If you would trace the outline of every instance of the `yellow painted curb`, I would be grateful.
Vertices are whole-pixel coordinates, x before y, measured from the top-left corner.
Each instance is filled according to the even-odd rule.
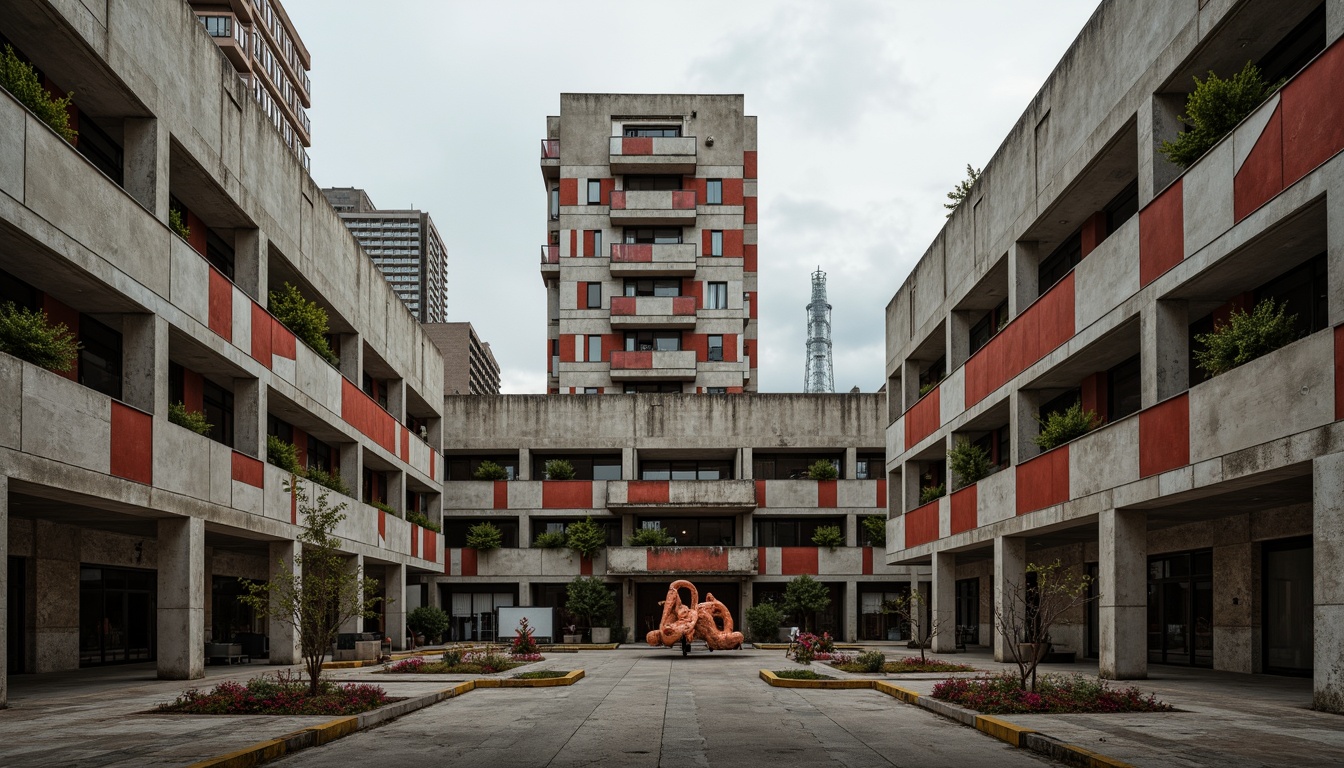
[[[284,739],[272,739],[226,754],[191,764],[188,768],[250,768],[283,756],[286,751]]]
[[[1021,741],[1022,735],[1030,733],[1038,733],[1033,729],[1023,727],[993,716],[983,715],[975,715],[975,728],[1016,747],[1022,746]]]
[[[804,689],[831,689],[835,690],[854,689],[871,689],[876,681],[860,679],[804,680],[796,680],[779,677],[769,670],[760,670],[760,677],[770,685],[776,687]]]
[[[876,680],[872,681],[874,689],[880,692],[894,697],[908,704],[917,705],[920,695],[915,691],[901,687],[884,680]]]
[[[359,728],[359,718],[355,716],[347,716],[307,729],[316,732],[317,744],[322,745],[356,732]]]
[[[585,676],[584,670],[573,670],[562,677],[541,679],[487,678],[473,681],[478,688],[540,688],[572,685],[578,680]]]
[[[1070,744],[1060,744],[1061,748],[1077,756],[1079,763],[1090,768],[1136,768],[1133,765],[1092,751],[1085,748]]]

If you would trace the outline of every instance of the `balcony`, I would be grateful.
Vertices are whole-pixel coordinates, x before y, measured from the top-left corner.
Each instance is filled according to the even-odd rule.
[[[616,296],[611,298],[611,324],[614,329],[663,328],[675,328],[694,329],[697,320],[695,296],[667,297],[650,296],[642,297]]]
[[[696,376],[696,359],[694,351],[680,350],[676,351],[617,351],[612,353],[610,374],[613,381],[668,380],[693,381]]]
[[[558,178],[560,166],[560,143],[558,139],[542,139],[541,144],[541,166],[544,178],[549,179]]]
[[[540,253],[541,274],[544,282],[548,282],[553,279],[558,279],[559,275],[559,245],[542,245]]]
[[[697,246],[693,243],[676,243],[672,244],[612,244],[610,254],[610,269],[613,277],[692,277],[696,271]]]
[[[614,190],[610,198],[610,217],[613,225],[649,225],[694,226],[696,219],[696,194],[694,190],[638,190],[632,191]]]
[[[632,480],[628,481],[609,481],[607,485],[607,507],[614,512],[629,511],[707,513],[744,512],[753,510],[757,507],[756,484],[750,480]]]
[[[749,576],[758,573],[758,550],[754,547],[613,547],[606,550],[608,575],[676,575],[681,576],[700,575]]]
[[[610,154],[609,161],[612,174],[665,173],[691,174],[695,172],[697,160],[697,137],[634,137],[612,136],[610,140]]]
[[[248,67],[248,37],[247,27],[239,22],[235,15],[231,14],[205,15],[198,17],[209,34],[237,69],[245,71]]]

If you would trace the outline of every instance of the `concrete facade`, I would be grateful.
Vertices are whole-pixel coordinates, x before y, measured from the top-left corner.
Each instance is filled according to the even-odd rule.
[[[1066,617],[1051,633],[1057,645],[1097,658],[1104,677],[1143,678],[1150,663],[1185,664],[1239,672],[1314,675],[1317,708],[1344,711],[1344,635],[1338,609],[1337,491],[1344,437],[1344,215],[1344,136],[1334,86],[1344,75],[1344,2],[1189,2],[1160,4],[1103,2],[887,308],[889,565],[934,563],[934,612],[941,615],[977,594],[985,607],[1008,600],[1030,564],[1055,561],[1094,577],[1094,607]],[[1269,82],[1287,82],[1210,151],[1184,169],[1172,164],[1158,147],[1175,136],[1193,75],[1228,74],[1256,61]],[[1297,319],[1298,340],[1216,377],[1194,366],[1197,337],[1267,298],[1286,303]],[[1099,414],[1101,427],[1045,452],[1034,441],[1042,417],[1075,401]],[[947,455],[960,440],[981,441],[1000,470],[974,483],[962,483],[947,468]],[[958,580],[955,596],[939,587],[944,567]]]
[[[238,578],[265,580],[281,562],[295,562],[300,516],[283,470],[266,462],[269,434],[296,444],[301,463],[343,473],[350,495],[331,492],[329,502],[347,506],[337,533],[344,548],[395,598],[411,573],[444,570],[442,536],[404,519],[411,512],[440,519],[443,358],[349,233],[187,4],[114,2],[92,6],[17,0],[0,7],[0,31],[51,80],[69,85],[80,111],[124,144],[120,183],[0,90],[0,300],[41,309],[70,328],[84,347],[73,370],[60,374],[0,353],[0,550],[7,554],[5,652],[3,675],[71,669],[84,665],[156,659],[160,677],[198,678],[208,642],[226,642],[242,634],[269,636],[275,663],[294,660],[293,635],[239,609]],[[289,282],[327,311],[338,362],[329,362],[268,313],[269,293]],[[201,435],[168,420],[170,402],[204,413],[212,427]],[[184,239],[169,227],[170,198],[191,210],[190,232]],[[365,627],[390,633],[402,621],[395,610]]]
[[[439,349],[444,359],[444,395],[472,394],[500,394],[500,368],[488,343],[482,342],[471,323],[425,323],[422,328]]]
[[[548,296],[547,370],[550,394],[605,394],[639,392],[739,393],[756,391],[757,241],[756,117],[744,115],[742,95],[561,94],[561,115],[548,117],[541,162],[548,209],[548,237],[541,250],[541,272]]]

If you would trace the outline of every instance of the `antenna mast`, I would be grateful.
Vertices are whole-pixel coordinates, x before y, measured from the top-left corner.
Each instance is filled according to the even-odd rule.
[[[812,287],[811,302],[807,305],[808,325],[806,348],[806,366],[804,384],[804,393],[834,393],[831,329],[831,305],[827,302],[826,283],[826,273],[819,268],[812,275]]]

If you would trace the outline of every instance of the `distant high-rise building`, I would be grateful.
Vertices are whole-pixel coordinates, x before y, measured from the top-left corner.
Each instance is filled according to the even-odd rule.
[[[364,189],[352,188],[323,188],[323,193],[365,251],[370,256],[407,307],[421,323],[440,323],[447,319],[447,253],[442,240],[428,213],[412,209],[382,210],[376,208]]]
[[[300,159],[305,169],[310,167],[306,148],[311,146],[311,122],[305,110],[311,106],[311,87],[308,71],[311,67],[310,55],[279,0],[253,0],[249,2],[234,0],[190,0],[189,5],[197,14],[207,31],[232,64],[289,147]]]
[[[431,340],[442,352],[444,367],[444,396],[459,395],[500,394],[500,368],[488,344],[481,341],[471,323],[465,322],[450,323],[425,323],[422,327]]]

